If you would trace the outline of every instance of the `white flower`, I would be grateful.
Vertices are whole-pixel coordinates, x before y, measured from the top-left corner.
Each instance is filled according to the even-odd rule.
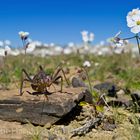
[[[27,53],[30,53],[34,51],[36,47],[35,43],[33,42],[28,44],[27,45]]]
[[[4,48],[0,48],[0,56],[3,56],[4,58],[5,54],[5,49]]]
[[[81,32],[82,38],[82,39],[84,42],[88,42],[88,31],[83,31]]]
[[[22,40],[26,40],[28,37],[29,36],[29,32],[25,32],[21,31],[19,32],[19,36],[20,36]]]
[[[127,44],[127,41],[120,38],[119,36],[121,33],[121,31],[119,31],[111,40],[111,41],[113,44],[113,46],[117,47],[121,47]]]
[[[85,43],[88,42],[92,42],[94,39],[94,34],[92,33],[89,34],[87,30],[86,32],[85,30],[81,32],[82,38],[82,39]]]
[[[95,66],[99,66],[99,63],[97,62],[96,61]]]
[[[121,31],[119,31],[111,40],[113,44],[112,45],[114,48],[114,52],[118,54],[120,54],[124,52],[126,47],[124,46],[128,44],[128,41],[126,40],[121,39],[119,36],[121,33]]]
[[[134,9],[128,13],[127,18],[126,16],[127,22],[127,26],[131,28],[131,32],[136,34],[140,32],[140,11],[137,7],[137,9]]]
[[[85,30],[81,32],[82,36],[84,36],[88,35],[88,31]]]
[[[5,46],[5,51],[10,52],[11,50],[12,49],[8,46]]]
[[[124,41],[123,40],[118,38],[118,41],[115,43],[116,47],[122,47],[124,45]]]
[[[11,41],[9,40],[5,40],[4,43],[6,46],[11,46]]]
[[[70,48],[65,48],[63,52],[65,54],[71,54],[72,53],[72,49]]]
[[[11,51],[11,48],[9,46],[5,46],[4,53],[6,57]]]
[[[89,40],[91,43],[94,39],[94,34],[92,33],[91,32],[89,36]]]
[[[89,41],[88,36],[83,36],[82,38],[84,42],[88,42]]]
[[[140,12],[139,8],[135,9],[134,9],[128,13],[128,16],[132,17],[133,16],[140,14]]]
[[[83,64],[84,67],[91,67],[91,63],[89,61],[85,61]]]

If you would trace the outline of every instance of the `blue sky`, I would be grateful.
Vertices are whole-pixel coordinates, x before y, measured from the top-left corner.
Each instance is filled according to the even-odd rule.
[[[95,33],[95,39],[94,43],[98,42],[112,36],[121,29],[122,33],[122,36],[131,36],[130,31],[126,24],[126,16],[128,12],[134,8],[140,7],[140,0],[82,0],[0,0],[0,40],[4,40],[7,39],[11,40],[12,44],[15,46],[22,45],[18,35],[18,32],[22,30],[30,32],[30,37],[34,40],[39,40],[43,42],[50,43],[52,42],[60,44],[65,44],[68,42],[72,42],[79,43],[82,41],[80,31],[87,30]]]

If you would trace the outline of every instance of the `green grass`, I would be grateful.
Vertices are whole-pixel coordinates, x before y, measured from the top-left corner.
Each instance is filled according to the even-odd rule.
[[[12,83],[16,81],[20,82],[21,73],[21,69],[24,68],[28,71],[29,74],[33,75],[37,73],[38,71],[38,66],[41,65],[44,67],[45,71],[49,74],[53,72],[58,64],[62,63],[64,67],[68,68],[72,66],[77,67],[81,67],[84,61],[87,60],[91,62],[91,67],[88,72],[91,80],[92,82],[97,81],[105,81],[110,80],[114,83],[118,83],[122,82],[122,86],[123,86],[130,89],[140,89],[140,58],[133,58],[132,59],[131,54],[125,54],[117,55],[115,54],[111,56],[95,56],[92,54],[85,55],[69,54],[71,55],[53,56],[49,56],[44,58],[40,57],[36,57],[29,55],[26,56],[22,55],[14,57],[15,56],[7,56],[7,57],[4,62],[4,66],[1,67],[0,72],[0,84],[3,85],[7,86]],[[94,63],[99,63],[99,66],[95,66]]]

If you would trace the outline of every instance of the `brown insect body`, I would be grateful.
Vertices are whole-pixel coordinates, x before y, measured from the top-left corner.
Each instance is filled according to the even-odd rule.
[[[20,95],[23,95],[23,91],[22,90],[24,81],[27,81],[31,83],[31,86],[34,91],[37,91],[32,93],[28,91],[27,91],[28,93],[33,95],[38,94],[47,94],[49,93],[47,89],[49,87],[59,79],[61,79],[61,90],[60,90],[62,93],[62,87],[63,77],[60,75],[59,74],[61,70],[67,83],[69,86],[68,80],[67,80],[64,72],[62,68],[58,68],[56,69],[56,73],[55,73],[52,75],[50,75],[46,74],[42,67],[43,66],[38,67],[40,68],[40,71],[32,78],[29,76],[25,69],[22,69],[22,71],[26,76],[26,78],[24,79],[22,78],[20,90]]]
[[[46,87],[49,87],[51,83],[51,79],[52,80],[50,76],[45,73],[44,71],[41,71],[33,77],[33,83],[31,83],[31,85],[32,89],[36,91],[41,92],[46,90]]]

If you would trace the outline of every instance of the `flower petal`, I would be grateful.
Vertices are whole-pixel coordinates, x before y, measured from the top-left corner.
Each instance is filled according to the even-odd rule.
[[[128,13],[128,16],[132,17],[132,16],[140,14],[140,12],[139,8],[135,9],[134,9]]]
[[[140,20],[140,15],[138,14],[133,16],[132,15],[132,20],[136,21]]]
[[[132,27],[136,26],[136,22],[132,20],[128,19],[130,20],[127,20],[127,26],[131,28]]]
[[[126,17],[127,22],[127,26],[130,27],[132,27],[136,25],[135,21],[133,20],[131,20],[133,19],[129,16]]]
[[[140,26],[133,26],[135,27],[131,28],[131,32],[136,34],[140,32]]]

